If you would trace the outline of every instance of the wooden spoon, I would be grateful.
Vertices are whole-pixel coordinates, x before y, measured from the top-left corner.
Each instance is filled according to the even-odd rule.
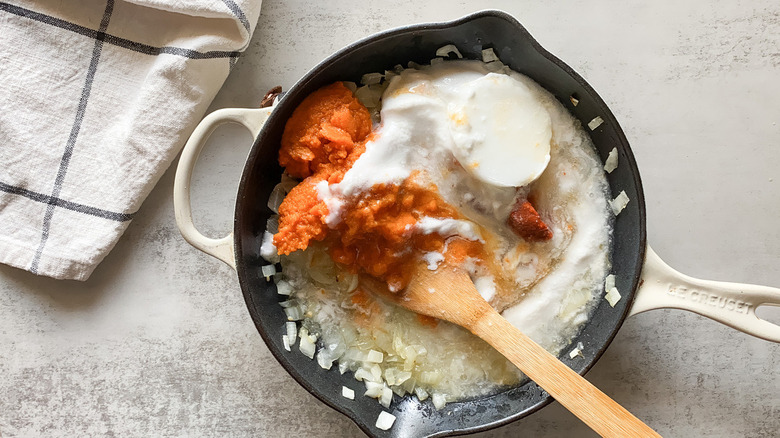
[[[398,305],[419,314],[435,317],[462,326],[491,345],[567,409],[603,437],[661,437],[656,432],[559,360],[502,317],[478,292],[466,272],[458,268],[442,265],[435,271],[431,271],[423,266],[417,269],[410,284],[405,290],[395,293],[391,292],[381,283],[371,278],[361,278],[361,285]]]

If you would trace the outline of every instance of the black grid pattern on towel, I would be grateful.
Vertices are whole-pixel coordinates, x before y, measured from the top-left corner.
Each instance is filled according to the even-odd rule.
[[[2,11],[50,25],[95,39],[101,38],[103,42],[113,45],[149,55],[169,54],[194,59],[233,58],[240,56],[240,51],[214,51],[202,52],[190,49],[168,46],[157,47],[133,41],[113,35],[91,29],[51,16],[13,5],[0,2],[0,11]],[[244,13],[230,0],[225,0],[226,4],[242,23],[246,22],[245,27],[249,26]],[[235,7],[231,8],[228,2],[232,3]]]
[[[0,182],[0,190],[10,194],[22,196],[38,202],[64,208],[69,210],[86,214],[97,217],[122,222],[132,220],[137,212],[131,213],[119,213],[89,206],[82,204],[69,201],[56,197],[32,191]]]
[[[250,24],[245,14],[236,3],[232,0],[222,0],[223,2],[230,10],[239,20],[248,33],[250,30]]]
[[[106,7],[95,41],[92,55],[72,128],[68,138],[55,181],[51,197],[58,198],[73,152],[74,146],[79,134],[84,115],[91,91],[95,73],[102,49],[105,33],[113,11],[114,0],[108,0]],[[44,216],[41,239],[30,267],[30,271],[37,274],[38,266],[43,250],[48,239],[51,222],[56,204],[49,203]]]
[[[114,221],[123,222],[131,220],[137,213],[119,213],[65,200],[59,197],[84,117],[101,53],[103,44],[109,44],[152,56],[166,54],[195,59],[204,59],[227,58],[231,70],[240,55],[241,51],[212,51],[202,52],[190,49],[168,46],[157,47],[130,40],[106,33],[114,7],[114,0],[108,0],[98,31],[68,21],[18,6],[0,2],[0,11],[43,23],[88,37],[95,40],[92,55],[81,94],[75,117],[61,160],[51,194],[47,195],[9,184],[0,181],[0,191],[10,194],[25,197],[31,200],[47,204],[44,216],[39,244],[29,269],[32,273],[37,273],[40,260],[49,235],[52,218],[56,207]],[[246,30],[250,31],[250,25],[245,14],[233,0],[223,0],[224,4],[239,20]]]

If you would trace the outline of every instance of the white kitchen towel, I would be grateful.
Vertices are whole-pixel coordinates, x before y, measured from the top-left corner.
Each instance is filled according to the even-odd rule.
[[[0,262],[59,279],[86,280],[119,239],[138,209],[202,116],[250,39],[260,13],[260,0],[47,0],[0,2]]]

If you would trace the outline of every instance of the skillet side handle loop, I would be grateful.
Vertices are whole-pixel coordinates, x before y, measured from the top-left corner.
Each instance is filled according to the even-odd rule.
[[[257,137],[261,129],[271,112],[271,108],[247,109],[230,108],[215,111],[204,118],[195,129],[182,150],[175,176],[173,197],[176,223],[184,239],[194,247],[226,263],[235,270],[236,266],[234,250],[234,241],[232,232],[222,238],[216,239],[207,237],[197,230],[193,222],[190,200],[190,192],[192,172],[200,154],[207,140],[218,126],[224,123],[233,122],[241,124],[251,132],[253,139]]]
[[[780,289],[771,287],[745,284],[710,281],[693,278],[678,272],[664,263],[656,253],[648,246],[640,284],[633,304],[628,316],[650,310],[664,308],[671,308],[691,311],[712,319],[751,335],[773,342],[780,342],[780,326],[759,318],[754,311],[761,305],[771,305],[780,306]]]

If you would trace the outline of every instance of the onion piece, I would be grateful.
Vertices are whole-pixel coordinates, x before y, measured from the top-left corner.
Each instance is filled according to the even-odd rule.
[[[385,411],[381,411],[378,417],[375,425],[378,429],[383,430],[389,430],[393,425],[396,419],[395,416]]]
[[[342,386],[342,396],[347,399],[354,400],[355,396],[355,391],[345,386]]]
[[[316,349],[316,345],[312,340],[310,336],[306,335],[307,336],[301,336],[299,347],[300,352],[311,359],[313,359]]]
[[[373,72],[371,73],[367,73],[362,76],[360,81],[362,85],[371,85],[380,83],[384,77],[383,73]]]
[[[485,63],[489,63],[493,61],[498,61],[499,59],[497,55],[495,53],[493,48],[482,49],[482,61]]]
[[[614,307],[621,298],[621,296],[617,288],[616,287],[612,287],[607,293],[604,298],[607,300],[611,307]]]
[[[395,381],[396,381],[395,385],[401,385],[412,377],[412,373],[408,371],[401,371],[396,374]]]
[[[371,349],[368,353],[365,360],[367,362],[378,363],[382,363],[384,358],[383,353],[375,350]]]
[[[380,404],[386,408],[389,408],[392,401],[393,391],[385,384],[382,389],[381,396],[379,400]]]
[[[276,247],[273,242],[273,234],[266,230],[263,234],[261,245],[260,254],[262,258],[271,263],[278,263],[280,260]]]
[[[614,200],[610,201],[610,205],[614,215],[616,216],[625,208],[629,201],[629,199],[624,190],[620,192],[620,193]]]
[[[290,283],[284,280],[280,280],[276,285],[278,294],[287,296],[291,295],[292,291],[292,287]]]
[[[300,307],[296,306],[292,306],[284,309],[285,313],[287,317],[288,321],[298,321],[303,319],[303,312]]]
[[[578,342],[575,348],[569,353],[569,357],[572,359],[578,356],[583,357],[582,351],[584,348],[583,344],[580,342]]]
[[[275,265],[270,264],[272,265],[265,265],[261,267],[261,272],[263,277],[265,277],[266,281],[270,281],[271,277],[277,274],[277,271]]]
[[[295,322],[288,321],[285,324],[287,336],[289,340],[291,345],[294,345],[297,339],[297,327]]]
[[[614,287],[615,287],[615,275],[613,274],[609,274],[605,279],[605,291],[608,291]]]
[[[570,100],[573,106],[576,107],[579,103],[579,99],[575,98],[572,94],[572,96],[570,96]]]
[[[282,336],[283,346],[286,351],[290,352],[291,350],[290,346],[291,344],[289,338],[290,337],[286,334],[285,334],[283,335]]]
[[[378,106],[383,92],[385,88],[378,84],[370,85],[361,86],[357,89],[354,94],[357,99],[365,106],[368,108],[373,108]]]
[[[278,213],[278,209],[285,197],[287,192],[283,184],[280,183],[275,186],[270,195],[267,204],[268,208],[275,213]]]
[[[604,169],[608,174],[615,170],[618,166],[618,158],[617,149],[613,148],[608,155],[607,159],[605,160]]]
[[[423,388],[419,386],[418,386],[414,388],[414,391],[417,396],[419,401],[423,401],[427,399],[429,395],[427,391]]]
[[[374,381],[381,382],[382,380],[382,372],[381,367],[377,364],[373,364],[369,370],[372,376]]]
[[[449,44],[444,46],[437,49],[436,54],[437,57],[447,57],[451,54],[455,54],[458,58],[462,60],[463,56],[455,45]]]
[[[446,398],[443,394],[437,393],[436,393],[432,395],[432,400],[434,407],[438,410],[442,409],[446,404]]]
[[[373,375],[367,370],[363,368],[359,368],[359,369],[355,371],[354,376],[356,380],[361,381],[373,381]]]
[[[601,116],[596,116],[598,117],[593,118],[588,124],[589,129],[592,131],[596,129],[604,123],[604,121]]]
[[[485,64],[486,69],[491,72],[496,73],[500,72],[507,67],[506,66],[506,65],[501,62],[502,61],[496,60]]]
[[[383,388],[386,386],[382,383],[374,382],[373,381],[365,380],[364,383],[366,387],[366,391],[365,391],[364,395],[373,398],[378,398],[382,396]]]
[[[347,88],[354,94],[357,88],[357,84],[355,82],[349,81],[343,81],[344,86]]]
[[[274,215],[270,216],[266,223],[266,231],[272,234],[276,234],[278,231],[278,220],[279,216],[277,215]]]
[[[328,370],[332,367],[333,360],[323,348],[317,354],[317,361],[321,368]]]

